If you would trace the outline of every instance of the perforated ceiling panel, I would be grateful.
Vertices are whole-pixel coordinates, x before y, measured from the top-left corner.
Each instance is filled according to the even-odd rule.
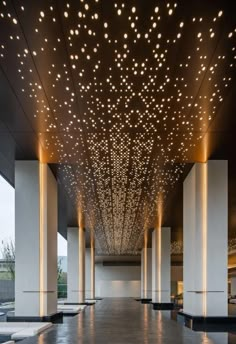
[[[110,254],[136,254],[142,245],[143,231],[156,225],[162,218],[166,200],[180,178],[186,163],[206,160],[209,154],[206,134],[228,95],[232,92],[235,72],[235,19],[232,15],[233,4],[221,1],[160,1],[140,0],[118,1],[104,0],[42,1],[0,1],[0,60],[2,71],[8,80],[24,114],[30,123],[31,128],[38,136],[38,157],[43,162],[59,164],[58,177],[64,185],[80,216],[84,218],[85,228],[96,231],[97,253]]]

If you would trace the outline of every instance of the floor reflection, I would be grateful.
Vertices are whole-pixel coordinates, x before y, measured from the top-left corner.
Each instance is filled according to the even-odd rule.
[[[149,313],[148,309],[149,305],[148,304],[144,304],[143,311],[143,334],[144,344],[148,344],[148,339],[149,325],[149,321],[148,317]]]
[[[236,334],[220,333],[197,333],[183,326],[172,319],[170,311],[154,311],[151,304],[143,304],[130,298],[108,298],[99,301],[93,306],[88,306],[85,311],[74,317],[66,318],[63,324],[55,325],[53,329],[45,333],[38,337],[30,338],[20,343],[23,344],[74,344],[78,343],[85,344],[111,344],[188,344],[231,344],[236,343]]]

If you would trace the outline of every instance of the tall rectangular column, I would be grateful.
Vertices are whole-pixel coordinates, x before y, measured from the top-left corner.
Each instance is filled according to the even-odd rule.
[[[161,227],[155,229],[152,234],[152,297],[153,309],[157,309],[168,310],[173,308],[173,304],[171,303],[170,296],[171,280],[170,282],[171,264],[171,255],[170,246],[171,242],[170,233],[170,227]]]
[[[79,303],[85,303],[85,231],[83,227],[84,226],[79,226]]]
[[[57,312],[57,210],[57,183],[51,171],[47,165],[36,161],[16,161],[15,164],[15,318],[29,320],[34,316],[34,319],[47,320]]]
[[[226,317],[228,315],[227,294],[227,251],[228,229],[228,187],[227,183],[228,177],[227,161],[209,161],[206,163],[198,163],[194,165],[184,182],[184,313],[193,316],[201,316],[205,318],[209,317],[220,316]]]
[[[91,299],[95,299],[95,252],[94,237],[92,237],[91,242],[91,247],[90,262],[91,264],[90,279],[91,292],[90,297]]]
[[[86,248],[85,259],[85,298],[88,299],[95,299],[95,251],[92,243],[91,241],[91,246],[90,248]]]
[[[68,247],[68,275],[67,279],[68,285],[68,292],[67,290],[68,295],[67,302],[70,303],[85,303],[85,230],[81,227],[69,227],[67,235]]]
[[[91,250],[90,248],[86,248],[85,253],[85,297],[86,299],[90,299],[91,297]]]
[[[67,232],[67,242],[68,248],[67,252],[68,255],[67,260],[68,258],[67,271],[67,302],[70,303],[79,303],[79,232],[78,227],[68,227]]]
[[[152,249],[150,248],[143,248],[141,254],[141,302],[144,303],[151,301],[152,297]]]

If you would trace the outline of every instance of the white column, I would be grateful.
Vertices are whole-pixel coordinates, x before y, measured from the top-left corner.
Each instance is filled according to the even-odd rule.
[[[37,161],[15,161],[15,271],[15,316],[42,316],[51,315],[57,312],[57,221],[58,217],[57,212],[57,183],[51,171],[48,166]]]
[[[91,250],[90,248],[86,248],[85,253],[85,297],[86,299],[90,299],[91,297]]]
[[[79,232],[78,227],[69,227],[67,231],[67,235],[68,255],[67,260],[68,258],[67,279],[67,301],[70,303],[79,303]]]
[[[68,288],[68,303],[85,303],[85,232],[83,228],[74,227],[70,227],[67,234],[68,250],[68,274],[67,278]]]
[[[231,295],[236,295],[236,277],[232,277],[231,280]]]
[[[141,299],[151,299],[152,297],[152,249],[150,248],[143,248],[141,254]]]
[[[94,240],[92,232],[91,235],[91,239],[90,248],[86,248],[85,259],[85,295],[86,299],[95,299],[95,257]]]
[[[92,248],[91,246],[91,295],[91,299],[95,299],[95,248]]]
[[[206,163],[198,163],[194,165],[184,182],[184,312],[192,315],[209,316],[227,316],[228,312],[227,307],[227,249],[228,227],[227,219],[228,217],[228,189],[227,182],[228,176],[227,165],[227,161],[209,161]]]
[[[84,303],[85,301],[85,231],[83,227],[81,227],[83,226],[79,227],[79,303]]]
[[[171,283],[170,278],[171,266],[170,243],[170,227],[162,227],[154,230],[152,234],[152,302],[160,304],[166,304],[170,303],[170,289]]]

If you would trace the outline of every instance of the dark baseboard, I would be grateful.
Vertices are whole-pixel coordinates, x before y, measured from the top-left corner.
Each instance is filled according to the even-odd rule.
[[[153,310],[173,310],[174,308],[174,304],[172,303],[152,303],[153,305]]]
[[[236,316],[206,316],[208,317],[200,316],[195,316],[188,314],[180,312],[178,312],[177,319],[177,321],[181,322],[187,327],[195,331],[212,332],[224,332],[235,331],[236,323]]]
[[[62,312],[58,312],[50,315],[44,316],[19,316],[11,315],[7,316],[7,322],[47,322],[58,323],[62,323],[63,321],[63,314]]]
[[[147,304],[151,303],[152,299],[150,298],[141,298],[140,300],[142,304]]]

